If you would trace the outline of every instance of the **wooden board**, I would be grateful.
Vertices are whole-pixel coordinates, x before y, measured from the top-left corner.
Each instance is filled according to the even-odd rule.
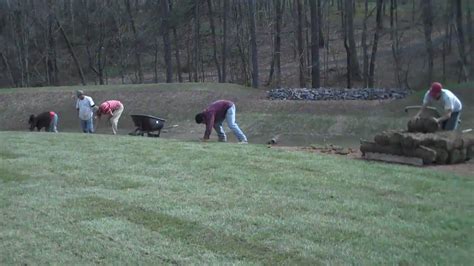
[[[389,154],[367,152],[361,157],[368,160],[373,160],[386,162],[404,164],[412,165],[417,166],[423,166],[423,162],[422,158],[401,156]]]

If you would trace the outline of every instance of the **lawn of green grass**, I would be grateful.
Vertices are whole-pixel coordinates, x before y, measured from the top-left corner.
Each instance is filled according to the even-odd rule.
[[[270,149],[262,145],[248,145],[188,142],[150,138],[98,135],[0,132],[0,264],[146,264],[336,264],[471,264],[473,260],[474,201],[472,196],[473,178],[426,169],[346,159],[339,157]]]

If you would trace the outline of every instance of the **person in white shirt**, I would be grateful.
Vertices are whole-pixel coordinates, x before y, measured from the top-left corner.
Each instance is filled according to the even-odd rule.
[[[81,90],[77,90],[76,92],[77,98],[76,104],[76,108],[78,112],[79,120],[80,118],[81,127],[84,133],[92,133],[94,132],[93,121],[93,113],[95,105],[95,104],[92,98],[83,94],[85,93]]]
[[[438,82],[434,82],[429,90],[425,94],[422,107],[415,117],[416,118],[420,117],[420,115],[427,106],[436,103],[442,104],[444,111],[441,117],[435,119],[442,129],[447,130],[455,130],[459,124],[459,120],[462,109],[462,104],[460,100],[450,91],[446,89],[443,89],[442,84]]]

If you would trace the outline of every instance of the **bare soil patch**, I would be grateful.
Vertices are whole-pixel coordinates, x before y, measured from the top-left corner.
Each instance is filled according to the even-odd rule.
[[[326,155],[334,155],[344,157],[349,159],[362,160],[362,153],[358,149],[352,148],[346,148],[334,145],[318,146],[302,147],[292,146],[288,146],[268,145],[268,148],[277,149],[294,152],[303,152],[316,153]],[[455,164],[447,165],[431,165],[423,166],[423,168],[442,171],[445,172],[452,173],[457,175],[474,177],[474,160],[471,160],[464,163]],[[376,162],[379,163],[385,163],[383,162]]]

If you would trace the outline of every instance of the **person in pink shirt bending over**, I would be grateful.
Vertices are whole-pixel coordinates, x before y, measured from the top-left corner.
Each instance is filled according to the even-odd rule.
[[[98,111],[97,109],[96,117],[100,119],[102,115],[106,115],[109,116],[109,120],[112,126],[112,130],[114,135],[118,134],[117,133],[117,129],[118,121],[124,109],[123,105],[120,101],[116,100],[110,100],[104,102],[100,104]]]

